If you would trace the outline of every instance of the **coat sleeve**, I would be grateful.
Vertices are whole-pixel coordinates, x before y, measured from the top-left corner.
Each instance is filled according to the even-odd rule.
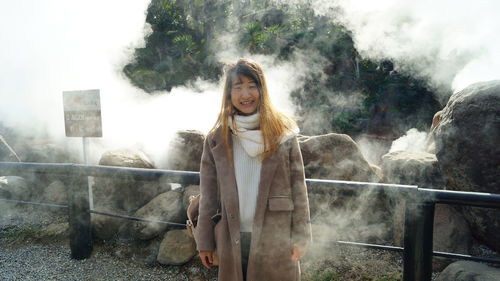
[[[292,193],[294,204],[294,209],[292,215],[292,243],[297,244],[301,244],[307,246],[312,239],[309,204],[308,200],[307,189],[305,182],[304,166],[302,157],[297,138],[293,137],[290,155],[290,177],[292,189]]]
[[[214,226],[211,218],[217,211],[218,206],[217,193],[217,173],[211,148],[209,144],[211,139],[207,137],[204,142],[203,150],[200,167],[200,192],[201,194],[200,199],[198,223],[195,232],[196,243],[198,251],[214,251],[215,249]]]

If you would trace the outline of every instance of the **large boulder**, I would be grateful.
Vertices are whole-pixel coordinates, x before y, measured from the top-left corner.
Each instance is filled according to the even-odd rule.
[[[177,229],[166,232],[160,246],[158,253],[157,260],[160,264],[169,265],[181,265],[187,263],[191,258],[195,256],[197,252],[195,242],[193,238],[189,236],[186,229]]]
[[[201,132],[193,130],[178,131],[170,143],[167,162],[166,167],[171,170],[194,171],[199,171],[202,152],[203,150],[203,144],[205,137]]]
[[[459,92],[452,95],[441,114],[439,122],[434,132],[434,136],[436,147],[436,155],[441,169],[447,178],[447,188],[453,190],[491,193],[500,194],[500,145],[498,145],[500,138],[500,80],[476,83]],[[474,236],[496,250],[500,251],[500,215],[498,210],[470,207],[463,207],[463,213],[471,226]]]
[[[414,185],[425,188],[443,189],[445,183],[436,156],[432,154],[424,152],[404,151],[396,151],[382,155],[382,169],[385,182],[392,183]]]
[[[127,149],[121,149],[115,150],[104,152],[99,162],[99,165],[110,166],[126,167],[141,168],[151,168],[149,169],[155,168],[151,161],[150,161],[145,154],[139,151]]]
[[[435,251],[462,254],[470,254],[470,250],[472,245],[472,235],[468,224],[460,213],[456,209],[449,205],[445,204],[436,204],[435,209],[433,233],[433,250]],[[433,258],[433,266],[434,270],[438,269],[442,269],[449,264],[453,260],[442,258]]]
[[[500,281],[500,269],[488,266],[484,264],[474,262],[466,261],[459,261],[449,265],[445,270],[441,272],[435,280],[438,281]]]
[[[368,241],[376,243],[386,239],[390,228],[386,224],[389,213],[382,198],[367,193],[345,192],[337,189],[321,188],[321,192],[310,192],[309,196],[312,222],[319,225],[332,225],[343,239],[352,238],[352,233],[356,233],[358,240]],[[331,133],[312,137],[304,136],[299,137],[299,142],[304,161],[306,178],[371,182],[380,182],[379,171],[373,168],[363,156],[357,144],[347,135]]]
[[[57,180],[53,182],[48,186],[47,186],[43,195],[44,202],[55,204],[66,205],[68,204],[68,194],[67,189],[65,185],[62,181],[58,180]]]
[[[461,213],[457,212],[455,208],[445,204],[436,204],[434,216],[433,235],[433,250],[435,251],[464,254],[470,254],[470,250],[472,245],[472,237],[470,228]],[[404,224],[405,202],[399,201],[394,205],[393,214],[393,241],[395,246],[403,246],[404,232]],[[450,260],[442,258],[433,258],[433,266],[435,269],[444,267],[449,264]]]
[[[109,216],[98,214],[92,214],[91,219],[92,233],[95,238],[102,240],[110,240],[115,238],[120,228],[128,222],[125,219],[116,217]],[[108,208],[100,208],[99,211],[101,212],[120,215],[128,215],[121,210]]]
[[[159,194],[165,191],[158,181],[142,181],[136,180],[131,176],[124,175],[119,177],[101,177],[95,178],[95,183],[93,186],[93,192],[94,204],[97,209],[106,209],[108,208],[122,210],[128,213],[132,213],[147,203]],[[122,149],[120,150],[108,151],[103,154],[98,165],[140,168],[146,168],[151,169],[155,167],[144,154],[139,151]]]
[[[160,194],[143,207],[138,210],[133,216],[136,217],[159,221],[178,223],[185,223],[186,219],[186,214],[182,207],[182,193],[176,190],[173,190]],[[133,235],[139,239],[146,240],[153,238],[159,235],[167,229],[168,225],[160,223],[132,222],[132,227]]]
[[[66,147],[62,144],[51,143],[45,142],[34,142],[32,143],[26,143],[21,146],[17,150],[22,161],[27,162],[50,163],[76,163],[78,159],[72,153],[69,147]]]
[[[382,158],[382,168],[385,182],[399,184],[415,185],[425,188],[435,188],[442,189],[445,183],[435,155],[424,152],[396,151],[384,155]],[[434,250],[439,251],[457,253],[468,254],[472,241],[469,227],[462,215],[448,205],[437,204],[435,210],[433,239],[434,237]],[[404,221],[405,205],[398,196],[389,196],[388,201],[389,207],[393,214],[394,230],[394,244],[398,246],[403,246]],[[446,266],[448,261],[439,259],[434,259],[434,265],[436,268]]]
[[[299,142],[304,162],[306,178],[340,180],[354,181],[375,182],[380,181],[380,178],[362,154],[359,148],[352,138],[347,135],[331,133],[330,134],[315,136],[303,136],[299,137]]]

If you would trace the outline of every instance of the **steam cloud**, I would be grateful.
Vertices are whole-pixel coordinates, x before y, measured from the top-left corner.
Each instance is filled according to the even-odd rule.
[[[64,146],[71,146],[78,156],[81,152],[81,140],[77,138],[66,138],[64,130],[62,92],[70,90],[100,89],[103,124],[103,138],[91,139],[91,163],[96,163],[104,150],[126,147],[142,149],[158,164],[165,155],[170,139],[177,130],[194,129],[206,133],[214,123],[220,106],[221,82],[215,83],[199,80],[195,82],[193,87],[176,87],[169,93],[151,96],[132,86],[121,73],[122,66],[133,57],[134,48],[141,46],[150,28],[145,22],[146,10],[150,0],[126,2],[114,0],[105,2],[94,0],[76,3],[54,0],[39,2],[12,1],[1,6],[0,13],[0,32],[3,38],[0,48],[0,60],[2,64],[0,71],[0,119],[3,125],[37,138],[44,138]],[[274,103],[285,113],[293,114],[294,110],[288,94],[299,86],[306,72],[295,69],[308,69],[307,55],[301,55],[295,62],[275,64],[273,57],[259,56],[250,56],[235,49],[228,38],[220,38],[227,46],[219,56],[222,61],[234,61],[239,57],[246,56],[258,61],[264,68]]]
[[[393,59],[401,69],[429,79],[430,84],[438,90],[449,91],[451,85],[452,91],[458,91],[473,83],[500,78],[500,40],[496,34],[500,27],[500,19],[498,15],[500,3],[492,0],[466,1],[456,1],[450,0],[436,1],[426,0],[422,1],[400,0],[370,1],[366,0],[310,0],[317,14],[329,16],[334,20],[340,22],[353,32],[356,47],[363,57],[375,59]],[[440,100],[445,103],[446,96]],[[304,0],[295,0],[296,3]]]
[[[406,134],[393,142],[389,152],[402,151],[406,151],[423,152],[426,150],[427,140],[427,132],[419,132],[417,129],[413,128],[408,130]]]

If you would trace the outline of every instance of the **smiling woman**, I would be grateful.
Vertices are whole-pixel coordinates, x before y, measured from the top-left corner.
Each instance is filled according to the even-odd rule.
[[[236,79],[233,80],[231,91],[231,98],[232,104],[241,115],[248,115],[252,114],[256,112],[259,105],[260,97],[259,90],[255,81],[251,78],[243,75],[239,75]]]
[[[215,251],[219,262],[218,281],[293,280],[300,280],[299,261],[304,254],[311,237],[309,207],[305,183],[303,162],[297,139],[298,128],[292,120],[278,111],[272,106],[263,72],[260,66],[254,62],[241,58],[237,63],[227,67],[225,74],[226,78],[221,109],[217,122],[205,139],[200,170],[200,199],[198,224],[195,233],[197,247],[203,265],[208,268],[214,265]]]

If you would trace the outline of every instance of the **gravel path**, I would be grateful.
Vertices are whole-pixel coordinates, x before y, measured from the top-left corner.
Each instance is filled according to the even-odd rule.
[[[71,259],[69,247],[61,245],[28,245],[17,248],[4,248],[2,244],[0,255],[0,279],[4,281],[25,280],[31,280],[35,281],[46,280],[73,280],[77,281],[86,280],[90,281],[119,280],[188,280],[187,275],[180,271],[181,267],[147,267],[131,262],[116,259],[108,254],[100,252],[94,253],[92,257],[88,259],[79,261]]]
[[[160,280],[164,281],[169,280],[212,280],[213,278],[203,278],[207,275],[214,276],[214,272],[209,272],[201,268],[196,259],[183,266],[166,266],[159,264],[149,265],[130,259],[117,257],[111,253],[109,247],[95,246],[90,258],[83,260],[75,260],[70,258],[69,242],[66,236],[48,241],[17,241],[13,242],[12,233],[16,233],[16,230],[32,227],[38,229],[50,224],[66,222],[67,218],[64,212],[57,214],[45,212],[36,207],[27,207],[12,209],[7,209],[0,204],[0,281],[12,281],[16,280],[31,281],[39,281],[43,280],[58,281],[137,281],[145,280],[152,281]]]

